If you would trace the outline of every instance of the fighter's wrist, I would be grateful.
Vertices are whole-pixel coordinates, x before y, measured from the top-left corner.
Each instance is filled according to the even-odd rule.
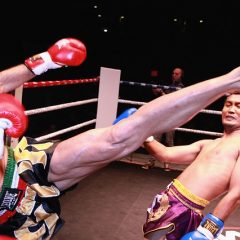
[[[223,221],[210,213],[204,217],[199,226],[197,229],[198,231],[204,235],[209,239],[214,239],[220,235],[223,229],[224,223]]]
[[[26,67],[36,75],[40,75],[49,70],[50,69],[54,69],[62,67],[62,65],[55,63],[52,60],[50,55],[47,51],[33,56],[25,60],[24,64],[25,62]]]

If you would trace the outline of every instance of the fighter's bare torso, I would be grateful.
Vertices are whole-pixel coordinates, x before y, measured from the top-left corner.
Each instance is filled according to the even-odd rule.
[[[229,183],[231,178],[231,174],[239,157],[240,141],[240,135],[232,135],[226,136],[213,140],[206,140],[206,141],[195,161],[185,169],[182,174],[178,177],[179,181],[188,189],[193,193],[207,200],[211,200],[217,197],[228,189]]]

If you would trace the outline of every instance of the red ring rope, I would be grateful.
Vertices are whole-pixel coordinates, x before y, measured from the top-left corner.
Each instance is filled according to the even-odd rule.
[[[27,88],[44,87],[55,86],[66,85],[79,84],[86,83],[90,83],[97,82],[99,81],[99,77],[95,77],[97,78],[80,79],[76,80],[64,80],[50,81],[46,81],[30,82],[26,82],[23,84],[23,88]]]

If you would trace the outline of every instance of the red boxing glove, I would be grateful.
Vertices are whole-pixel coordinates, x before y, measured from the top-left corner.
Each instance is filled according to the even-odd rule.
[[[79,40],[78,39],[70,38],[65,38],[58,41],[45,52],[35,55],[25,60],[25,65],[36,75],[40,75],[50,69],[54,69],[59,68],[65,66],[77,66],[81,64],[86,58],[87,53],[85,45]]]
[[[24,112],[25,110],[23,106],[13,95],[7,94],[0,94],[0,129],[3,129],[8,136],[12,137],[17,138],[23,135],[23,134],[27,128],[28,123],[28,119]]]
[[[16,138],[20,137],[24,133],[27,128],[28,123],[28,119],[24,111],[25,110],[21,103],[12,95],[8,94],[0,94],[0,158],[2,158],[4,151],[4,131],[8,136]]]

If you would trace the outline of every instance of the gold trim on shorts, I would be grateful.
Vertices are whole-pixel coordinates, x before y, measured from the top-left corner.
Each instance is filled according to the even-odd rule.
[[[176,179],[173,180],[173,185],[178,191],[180,193],[185,197],[194,203],[201,206],[205,208],[209,203],[209,201],[202,198],[192,193],[186,188],[182,185],[180,181]]]

